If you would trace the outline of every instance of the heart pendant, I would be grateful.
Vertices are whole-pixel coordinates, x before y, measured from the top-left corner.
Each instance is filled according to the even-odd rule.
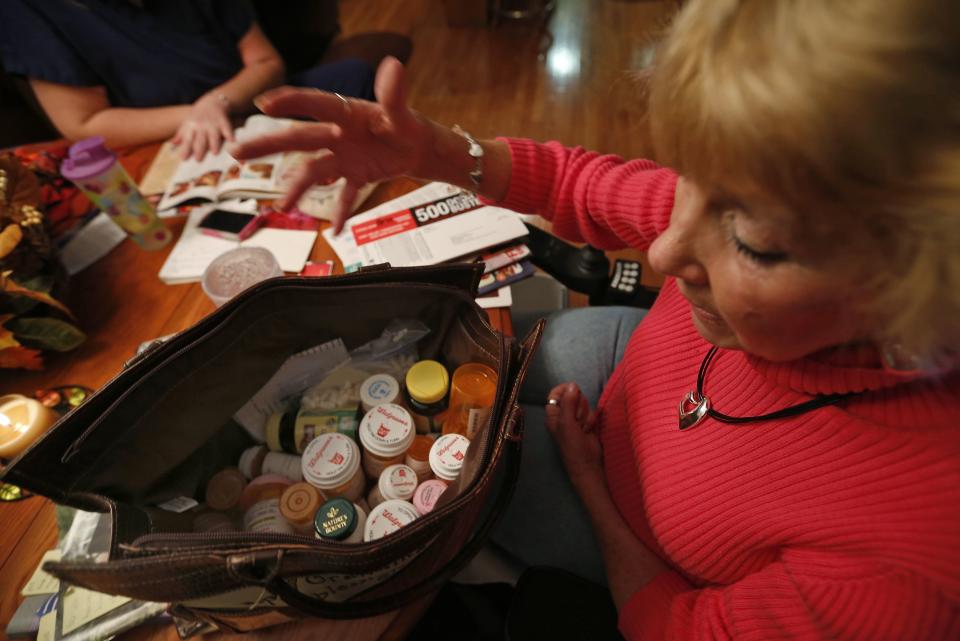
[[[709,408],[709,399],[705,395],[698,398],[695,392],[691,391],[680,401],[678,410],[679,418],[679,429],[683,431],[694,427],[701,423],[703,419],[707,416]]]

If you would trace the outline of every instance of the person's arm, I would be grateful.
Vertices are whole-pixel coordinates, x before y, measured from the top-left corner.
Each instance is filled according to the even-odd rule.
[[[267,90],[281,84],[285,76],[285,68],[282,58],[256,22],[251,27],[238,43],[238,48],[243,64],[242,69],[226,82],[212,89],[208,94],[224,96],[229,102],[231,114],[247,114],[253,110],[253,98]]]
[[[209,151],[217,154],[224,140],[233,141],[233,130],[229,119],[231,114],[245,114],[251,110],[253,97],[283,81],[285,71],[282,59],[257,24],[253,24],[237,44],[243,63],[242,69],[228,81],[212,89],[195,101],[174,135],[173,142],[181,148],[181,156],[185,158],[192,155],[198,161]]]
[[[603,465],[602,447],[598,436],[593,429],[593,421],[588,402],[574,383],[556,386],[547,397],[557,402],[546,406],[546,427],[556,441],[568,475],[588,514],[601,549],[608,582],[615,605],[619,611],[635,593],[661,573],[669,570],[668,566],[637,538],[618,510],[607,487]]]
[[[119,147],[147,143],[176,136],[185,150],[201,157],[208,148],[215,152],[219,150],[222,139],[233,139],[229,117],[230,113],[244,113],[250,110],[253,96],[281,82],[284,72],[283,61],[255,23],[237,45],[245,66],[230,80],[206,93],[191,105],[176,105],[152,108],[111,107],[104,86],[82,87],[65,85],[31,78],[30,83],[40,104],[58,130],[68,139],[76,140],[96,135],[104,136],[108,145]]]
[[[378,70],[374,89],[379,103],[344,99],[334,94],[283,86],[257,98],[256,105],[266,114],[278,117],[307,117],[319,122],[304,124],[237,145],[231,151],[240,161],[278,152],[329,150],[324,155],[305,162],[279,207],[292,207],[309,186],[345,178],[346,183],[333,218],[335,232],[340,232],[360,186],[401,175],[450,183],[478,192],[483,197],[519,211],[530,211],[551,217],[559,234],[586,240],[599,247],[648,246],[669,221],[677,175],[648,161],[625,162],[612,156],[604,157],[555,144],[541,145],[528,141],[483,140],[482,181],[475,187],[469,175],[477,167],[466,138],[408,108],[402,65],[396,59],[386,58]]]
[[[140,144],[168,138],[176,132],[191,109],[190,105],[182,105],[153,108],[121,108],[111,107],[104,87],[80,87],[60,84],[32,78],[29,82],[41,106],[59,132],[71,141],[97,135],[104,136],[108,145],[117,147]]]

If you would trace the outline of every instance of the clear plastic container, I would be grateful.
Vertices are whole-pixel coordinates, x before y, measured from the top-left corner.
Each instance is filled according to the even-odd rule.
[[[323,434],[312,441],[305,450],[302,459],[302,472],[304,480],[317,488],[326,499],[342,497],[354,502],[362,498],[365,490],[365,481],[361,465],[361,453],[356,443],[347,436],[336,433]]]
[[[283,275],[282,269],[273,254],[267,249],[260,247],[240,247],[226,252],[211,262],[202,275],[201,284],[203,290],[218,308],[244,290],[264,280]]]

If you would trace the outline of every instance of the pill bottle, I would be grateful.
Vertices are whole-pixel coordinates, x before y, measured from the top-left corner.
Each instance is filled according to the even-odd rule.
[[[293,434],[290,439],[298,450],[298,454],[302,452],[310,442],[318,436],[325,433],[340,433],[356,440],[358,420],[356,408],[347,410],[317,410],[301,408],[297,414],[293,427]]]
[[[418,434],[426,434],[441,431],[447,405],[447,397],[450,382],[448,372],[442,364],[434,360],[423,360],[414,364],[407,372],[405,379],[405,400],[415,422]]]
[[[394,464],[403,463],[407,452],[415,436],[415,431],[410,414],[402,406],[387,403],[376,406],[366,413],[360,424],[359,431],[360,441],[363,447],[363,466],[369,478],[377,480],[385,468]]]
[[[326,541],[345,543],[359,543],[363,541],[364,530],[367,517],[365,512],[360,506],[342,498],[337,498],[324,503],[316,513],[314,521],[314,530],[316,538]]]
[[[258,477],[249,483],[244,491],[239,505],[243,513],[243,530],[251,532],[271,532],[285,534],[294,534],[293,529],[283,516],[280,510],[280,498],[286,488],[292,484],[290,480],[280,475],[264,475]]]
[[[229,515],[223,512],[209,510],[205,510],[194,517],[193,524],[193,531],[199,533],[216,533],[233,532],[238,531],[237,525]]]
[[[360,396],[361,406],[364,413],[376,406],[385,403],[401,404],[402,400],[400,385],[394,377],[388,374],[381,373],[369,377],[362,382],[360,389]]]
[[[388,500],[373,508],[367,519],[364,534],[364,541],[368,542],[377,540],[393,533],[417,519],[419,514],[414,506],[409,502],[400,500]]]
[[[286,488],[280,498],[280,507],[281,513],[297,534],[308,535],[312,534],[314,529],[314,518],[318,509],[324,501],[318,489],[306,482],[298,482]]]
[[[247,483],[245,476],[236,468],[227,468],[217,473],[211,477],[206,486],[205,493],[205,501],[208,507],[217,511],[228,511],[237,507]]]
[[[421,515],[425,515],[432,511],[438,501],[440,496],[447,488],[447,484],[442,481],[431,479],[419,485],[415,491],[412,502],[414,506]]]
[[[404,463],[415,471],[419,482],[423,482],[432,477],[432,471],[429,462],[429,453],[435,439],[426,435],[417,435],[407,452]]]
[[[458,479],[470,442],[467,438],[459,434],[447,434],[438,438],[431,448],[429,459],[434,476],[438,479],[448,484]]]
[[[303,480],[301,469],[301,457],[297,455],[275,452],[268,452],[263,459],[261,474],[266,475],[276,474],[286,478],[293,482],[298,482]]]
[[[371,490],[368,496],[368,504],[372,508],[385,501],[396,499],[410,501],[418,484],[417,476],[414,470],[405,464],[398,464],[387,467],[380,476],[378,481]]]
[[[497,383],[497,375],[491,367],[478,363],[467,363],[455,369],[451,384],[449,409],[445,417],[443,428],[443,434],[460,434],[471,440],[475,439],[487,424],[496,395]]]
[[[238,463],[238,468],[245,478],[249,480],[261,476],[263,461],[269,450],[265,445],[257,445],[247,449],[242,453]]]
[[[265,441],[268,448],[274,452],[283,452],[291,454],[299,454],[294,438],[294,432],[297,414],[295,411],[282,411],[274,413],[268,417],[265,428]]]
[[[365,480],[361,466],[361,453],[356,443],[347,436],[336,433],[321,434],[308,445],[302,458],[302,472],[304,480],[317,488],[326,499],[343,497],[354,503],[363,496],[365,488]]]

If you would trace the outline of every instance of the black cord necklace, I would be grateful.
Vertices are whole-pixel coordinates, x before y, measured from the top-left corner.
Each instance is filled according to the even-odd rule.
[[[708,416],[720,422],[731,424],[742,424],[795,416],[818,408],[834,404],[842,400],[858,394],[858,392],[842,393],[818,396],[808,401],[776,411],[758,416],[734,417],[718,412],[711,407],[709,398],[704,392],[704,385],[707,369],[717,353],[719,348],[713,345],[706,355],[699,368],[696,391],[689,392],[679,404],[679,429],[683,431],[697,426]]]

